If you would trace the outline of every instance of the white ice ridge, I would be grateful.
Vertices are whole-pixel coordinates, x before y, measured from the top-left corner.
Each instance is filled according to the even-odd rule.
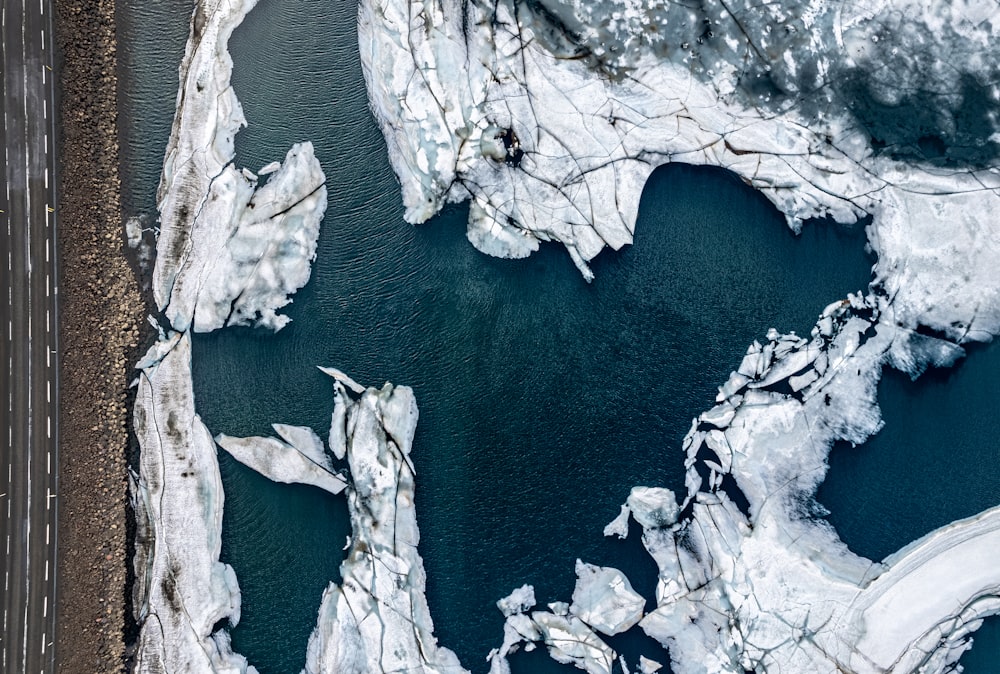
[[[135,672],[155,674],[187,672],[255,672],[240,655],[232,653],[227,632],[216,627],[221,620],[235,626],[240,619],[240,592],[232,567],[219,561],[224,497],[212,437],[195,412],[191,383],[190,341],[186,334],[173,333],[168,339],[156,343],[142,361],[134,413],[134,428],[141,446],[139,475],[132,483],[137,526],[133,603],[141,629],[136,650]]]
[[[218,445],[239,461],[275,482],[306,484],[316,486],[333,494],[339,494],[347,485],[345,478],[334,470],[332,463],[320,440],[310,428],[274,424],[273,426],[281,439],[265,437],[236,438],[223,434],[216,435],[215,441]]]
[[[290,320],[275,311],[290,302],[289,296],[308,281],[319,229],[326,206],[325,177],[309,142],[293,145],[279,169],[258,189],[255,175],[234,166],[234,137],[247,121],[230,83],[232,61],[226,47],[233,30],[256,4],[256,0],[202,0],[196,4],[184,59],[181,64],[178,102],[158,193],[160,227],[153,281],[154,299],[176,330],[210,331],[225,325],[260,325],[278,330]]]
[[[415,674],[466,674],[453,652],[437,645],[424,593],[425,573],[417,548],[419,536],[414,505],[414,475],[409,456],[419,412],[411,388],[386,384],[379,390],[370,387],[353,400],[338,377],[334,382],[335,422],[344,424],[340,431],[352,479],[347,492],[352,531],[349,549],[341,568],[342,584],[331,583],[324,593],[316,627],[308,643],[305,673],[320,674],[409,672]]]

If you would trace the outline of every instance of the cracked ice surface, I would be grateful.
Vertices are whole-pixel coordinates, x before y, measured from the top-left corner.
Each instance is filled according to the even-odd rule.
[[[140,627],[136,660],[136,672],[255,672],[241,656],[231,651],[228,634],[215,626],[225,618],[234,626],[240,618],[240,593],[233,568],[219,561],[224,497],[212,437],[195,412],[190,373],[190,343],[188,335],[177,333],[153,346],[139,365],[141,369],[134,412],[134,428],[142,448],[140,456],[140,477],[132,483],[137,523],[133,602]]]
[[[525,585],[497,602],[497,606],[507,617],[504,627],[504,637],[502,645],[489,654],[490,674],[510,674],[509,655],[517,651],[524,642],[526,651],[532,650],[536,641],[546,644],[550,656],[558,662],[572,665],[591,674],[611,674],[615,655],[614,651],[598,637],[596,633],[563,603],[550,605],[550,611],[529,611],[535,603],[533,586]]]
[[[269,181],[258,189],[255,175],[235,168],[234,136],[246,123],[241,106],[230,83],[233,62],[227,50],[229,36],[256,4],[256,0],[229,2],[203,0],[196,5],[186,49],[180,68],[178,102],[157,196],[160,224],[153,287],[155,301],[176,330],[210,331],[226,325],[260,325],[278,330],[290,320],[274,312],[291,301],[288,297],[308,281],[321,219],[326,207],[325,178],[310,142],[293,145],[280,168],[268,164]]]
[[[625,537],[631,516],[643,527],[645,545],[661,569],[655,609],[641,620],[641,628],[669,648],[674,672],[943,672],[956,662],[981,617],[1000,612],[1000,573],[987,561],[997,546],[998,510],[936,530],[880,563],[857,557],[821,519],[814,498],[834,441],[863,442],[882,425],[875,392],[884,366],[918,375],[929,367],[949,367],[964,354],[963,343],[989,341],[1000,332],[1000,173],[996,168],[1000,92],[994,75],[999,63],[997,5],[987,0],[769,3],[548,0],[486,3],[429,2],[361,2],[359,40],[372,107],[382,128],[410,222],[424,221],[449,200],[471,200],[468,238],[479,250],[503,257],[526,256],[543,240],[560,240],[588,280],[588,262],[604,248],[630,244],[642,187],[655,166],[673,161],[726,167],[765,195],[796,230],[810,217],[829,216],[846,223],[871,215],[867,235],[878,260],[870,290],[827,306],[808,339],[771,331],[765,343],[756,343],[684,440],[687,493],[679,504],[668,490],[638,487],[605,533]],[[546,640],[537,619],[507,607],[504,644],[493,659],[494,671],[504,671],[506,652],[522,641]]]
[[[233,568],[219,562],[223,494],[214,440],[194,410],[189,332],[213,330],[228,325],[256,324],[278,330],[289,320],[275,313],[308,280],[321,218],[326,208],[325,179],[309,142],[292,146],[283,163],[263,167],[269,181],[258,189],[254,174],[234,168],[234,135],[246,122],[229,80],[233,64],[227,51],[227,40],[256,2],[200,0],[195,7],[185,55],[181,65],[177,107],[159,190],[160,229],[153,283],[154,298],[171,326],[137,366],[142,370],[133,421],[140,447],[139,473],[132,476],[132,499],[137,515],[134,608],[140,631],[134,657],[138,672],[256,672],[243,657],[232,652],[223,621],[234,627],[240,619],[240,592]],[[284,440],[220,438],[232,452],[277,479],[309,481],[335,493],[344,488],[344,479],[335,473],[318,440],[308,429],[275,425]]]
[[[637,623],[643,615],[645,599],[634,591],[628,579],[619,570],[608,567],[600,567],[577,560],[576,571],[578,579],[569,611],[591,627],[607,635],[614,635],[627,630]]]
[[[341,436],[353,481],[347,491],[352,530],[349,550],[341,568],[342,584],[331,583],[323,595],[317,625],[309,641],[305,671],[311,674],[330,673],[408,672],[428,674],[467,674],[452,651],[437,645],[424,593],[425,573],[417,548],[419,536],[414,505],[414,475],[409,455],[418,415],[415,399],[409,387],[386,384],[379,390],[370,387],[353,400],[338,377],[335,382],[333,424],[343,424]]]

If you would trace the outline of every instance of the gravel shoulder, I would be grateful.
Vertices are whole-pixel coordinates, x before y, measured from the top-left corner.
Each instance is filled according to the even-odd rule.
[[[127,453],[128,439],[127,387],[140,335],[140,321],[146,311],[136,278],[124,255],[119,186],[115,19],[114,0],[56,0],[55,9],[60,91],[58,244],[60,312],[60,375],[58,624],[57,653],[60,673],[123,672],[125,655],[127,521]]]

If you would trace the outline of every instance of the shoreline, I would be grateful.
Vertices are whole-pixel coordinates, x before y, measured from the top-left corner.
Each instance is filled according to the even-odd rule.
[[[59,212],[58,253],[60,281],[60,385],[58,606],[57,659],[59,672],[120,672],[125,670],[125,624],[131,598],[127,595],[128,498],[126,457],[129,439],[127,402],[128,378],[142,332],[140,328],[145,305],[135,276],[125,257],[121,211],[117,116],[115,0],[85,3],[74,0],[55,1],[55,30],[59,83]]]

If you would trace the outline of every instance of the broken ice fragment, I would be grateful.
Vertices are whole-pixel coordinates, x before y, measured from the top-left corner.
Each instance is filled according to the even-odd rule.
[[[215,437],[215,442],[237,460],[275,482],[306,484],[316,486],[336,495],[345,489],[347,483],[343,476],[333,472],[328,456],[317,454],[314,447],[305,443],[305,451],[300,450],[302,437],[297,438],[300,442],[299,447],[275,438],[261,437],[238,438],[220,434]],[[291,427],[283,426],[287,433]],[[276,431],[280,425],[275,425]]]
[[[577,560],[576,565],[577,582],[573,594],[573,601],[570,607],[570,613],[577,616],[584,622],[598,631],[610,636],[627,630],[639,622],[642,617],[646,599],[634,591],[630,583],[621,571],[613,568],[590,565]]]
[[[515,590],[509,595],[497,601],[497,606],[501,611],[507,617],[524,612],[534,607],[536,603],[533,586],[529,585],[524,585]]]

